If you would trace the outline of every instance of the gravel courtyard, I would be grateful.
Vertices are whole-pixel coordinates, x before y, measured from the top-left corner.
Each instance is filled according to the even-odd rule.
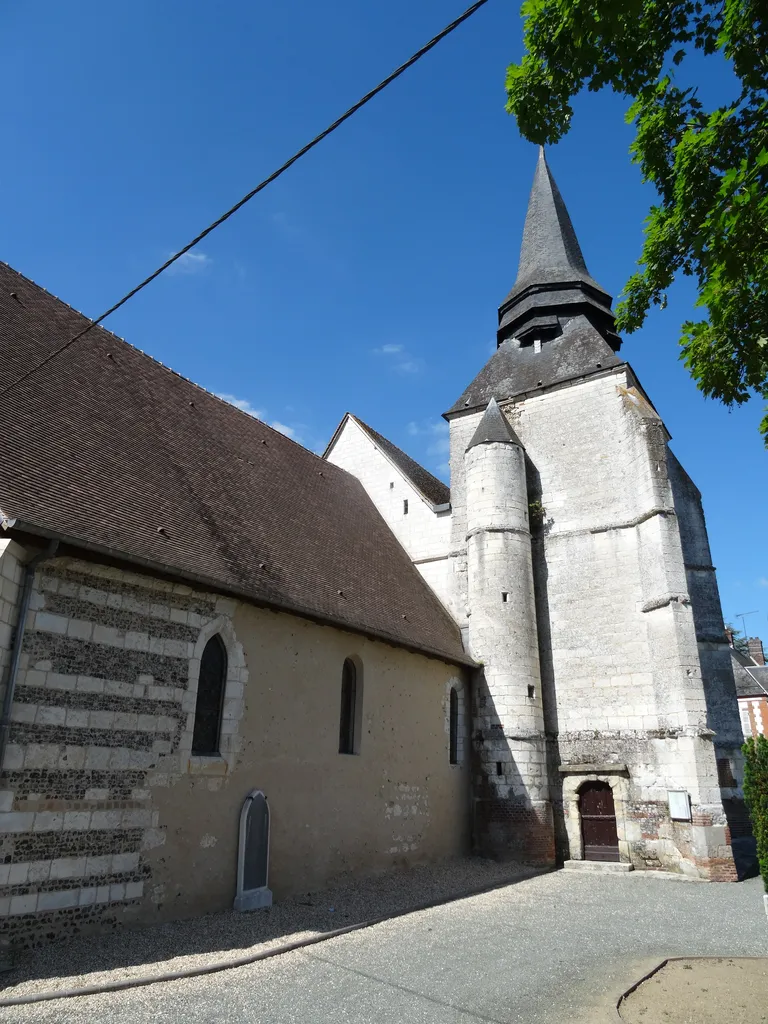
[[[9,1024],[63,1024],[109,1020],[111,1024],[200,1024],[223,1020],[287,1024],[302,1021],[450,1024],[478,1021],[530,1024],[558,1021],[580,1024],[616,1021],[615,1000],[622,991],[665,956],[768,956],[768,925],[762,903],[759,878],[738,884],[705,884],[637,872],[613,876],[561,871],[520,880],[489,892],[420,911],[248,966],[129,990],[1,1009],[0,1020]],[[59,951],[39,954],[40,973],[48,978],[36,988],[50,988],[55,979],[44,958],[61,956]],[[3,996],[21,993],[32,982],[8,976]],[[73,985],[79,945],[70,944],[66,984]]]

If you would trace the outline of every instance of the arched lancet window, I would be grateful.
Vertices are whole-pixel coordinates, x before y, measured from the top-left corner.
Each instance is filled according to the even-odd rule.
[[[339,742],[339,753],[348,754],[358,753],[358,737],[356,728],[359,696],[358,689],[356,667],[352,659],[347,658],[344,662],[342,673],[341,702]]]
[[[227,652],[219,635],[214,635],[205,646],[202,656],[198,686],[192,746],[192,753],[200,755],[214,755],[219,753],[220,731],[227,670]]]
[[[457,690],[451,686],[449,700],[449,760],[452,765],[458,764],[458,736],[459,714],[459,700]]]

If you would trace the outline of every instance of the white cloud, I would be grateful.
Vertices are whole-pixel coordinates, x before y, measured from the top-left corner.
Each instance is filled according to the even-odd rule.
[[[426,421],[419,423],[413,421],[408,424],[408,432],[413,436],[420,436],[432,439],[425,449],[429,455],[447,454],[450,449],[449,436],[449,426],[447,422],[441,419]]]
[[[167,273],[188,275],[202,272],[212,261],[208,255],[202,252],[189,251],[183,255],[173,264],[168,269]]]
[[[225,393],[217,393],[217,397],[246,413],[256,418],[263,418],[264,414],[264,410],[259,409],[253,406],[248,400],[239,398],[231,394]]]
[[[436,420],[410,421],[407,427],[408,432],[411,436],[421,438],[424,452],[428,456],[432,457],[431,463],[437,473],[444,476],[449,473],[449,466],[444,457],[450,451],[449,430],[449,424],[441,418]],[[436,463],[435,459],[440,459]]]
[[[450,450],[450,442],[448,436],[437,440],[427,448],[427,453],[431,455],[441,455],[448,454]]]
[[[292,439],[296,439],[296,429],[277,420],[270,422],[270,426],[277,431]]]
[[[422,360],[418,359],[407,358],[399,362],[395,366],[395,368],[398,372],[406,374],[415,374],[420,372],[423,368],[424,364]]]
[[[402,374],[416,374],[422,371],[425,365],[422,359],[414,356],[401,344],[394,344],[390,343],[371,350],[374,355],[389,357],[393,369]]]
[[[449,425],[444,419],[423,421],[421,423],[411,421],[408,425],[408,432],[413,435],[437,435],[448,434],[449,430]]]
[[[764,587],[768,588],[768,577],[760,577],[757,581],[757,586]]]
[[[267,410],[253,406],[249,400],[241,398],[229,393],[217,393],[217,397],[230,404],[247,414],[261,420],[278,432],[304,446],[319,448],[320,454],[326,446],[315,439],[310,443],[304,439],[313,436],[311,429],[302,423],[288,424],[276,419],[269,419]],[[285,407],[288,412],[292,411],[292,407]]]

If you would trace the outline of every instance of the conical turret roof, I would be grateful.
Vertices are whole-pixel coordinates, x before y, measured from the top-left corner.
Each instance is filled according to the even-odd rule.
[[[568,212],[541,146],[528,205],[517,276],[514,286],[499,308],[499,344],[508,337],[524,338],[529,335],[544,338],[560,335],[562,326],[560,320],[583,312],[616,348],[620,344],[614,330],[610,295],[590,276]]]
[[[485,412],[466,450],[481,444],[495,443],[516,444],[522,447],[521,443],[508,421],[501,411],[495,399],[491,397]]]

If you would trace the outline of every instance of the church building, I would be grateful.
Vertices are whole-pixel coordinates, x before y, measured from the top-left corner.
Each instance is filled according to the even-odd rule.
[[[496,352],[447,412],[451,447],[449,488],[351,412],[344,416],[322,459],[98,327],[57,357],[51,354],[89,324],[86,318],[3,263],[0,269],[0,420],[3,442],[0,464],[0,928],[12,945],[33,945],[89,930],[255,906],[337,880],[476,852],[548,868],[608,862],[620,869],[666,870],[715,881],[736,879],[729,829],[745,819],[739,781],[742,734],[730,656],[699,492],[669,449],[669,434],[621,351],[608,295],[590,275],[564,203],[541,152],[530,197],[517,278],[500,307]],[[249,859],[247,817],[258,805],[263,854]]]

